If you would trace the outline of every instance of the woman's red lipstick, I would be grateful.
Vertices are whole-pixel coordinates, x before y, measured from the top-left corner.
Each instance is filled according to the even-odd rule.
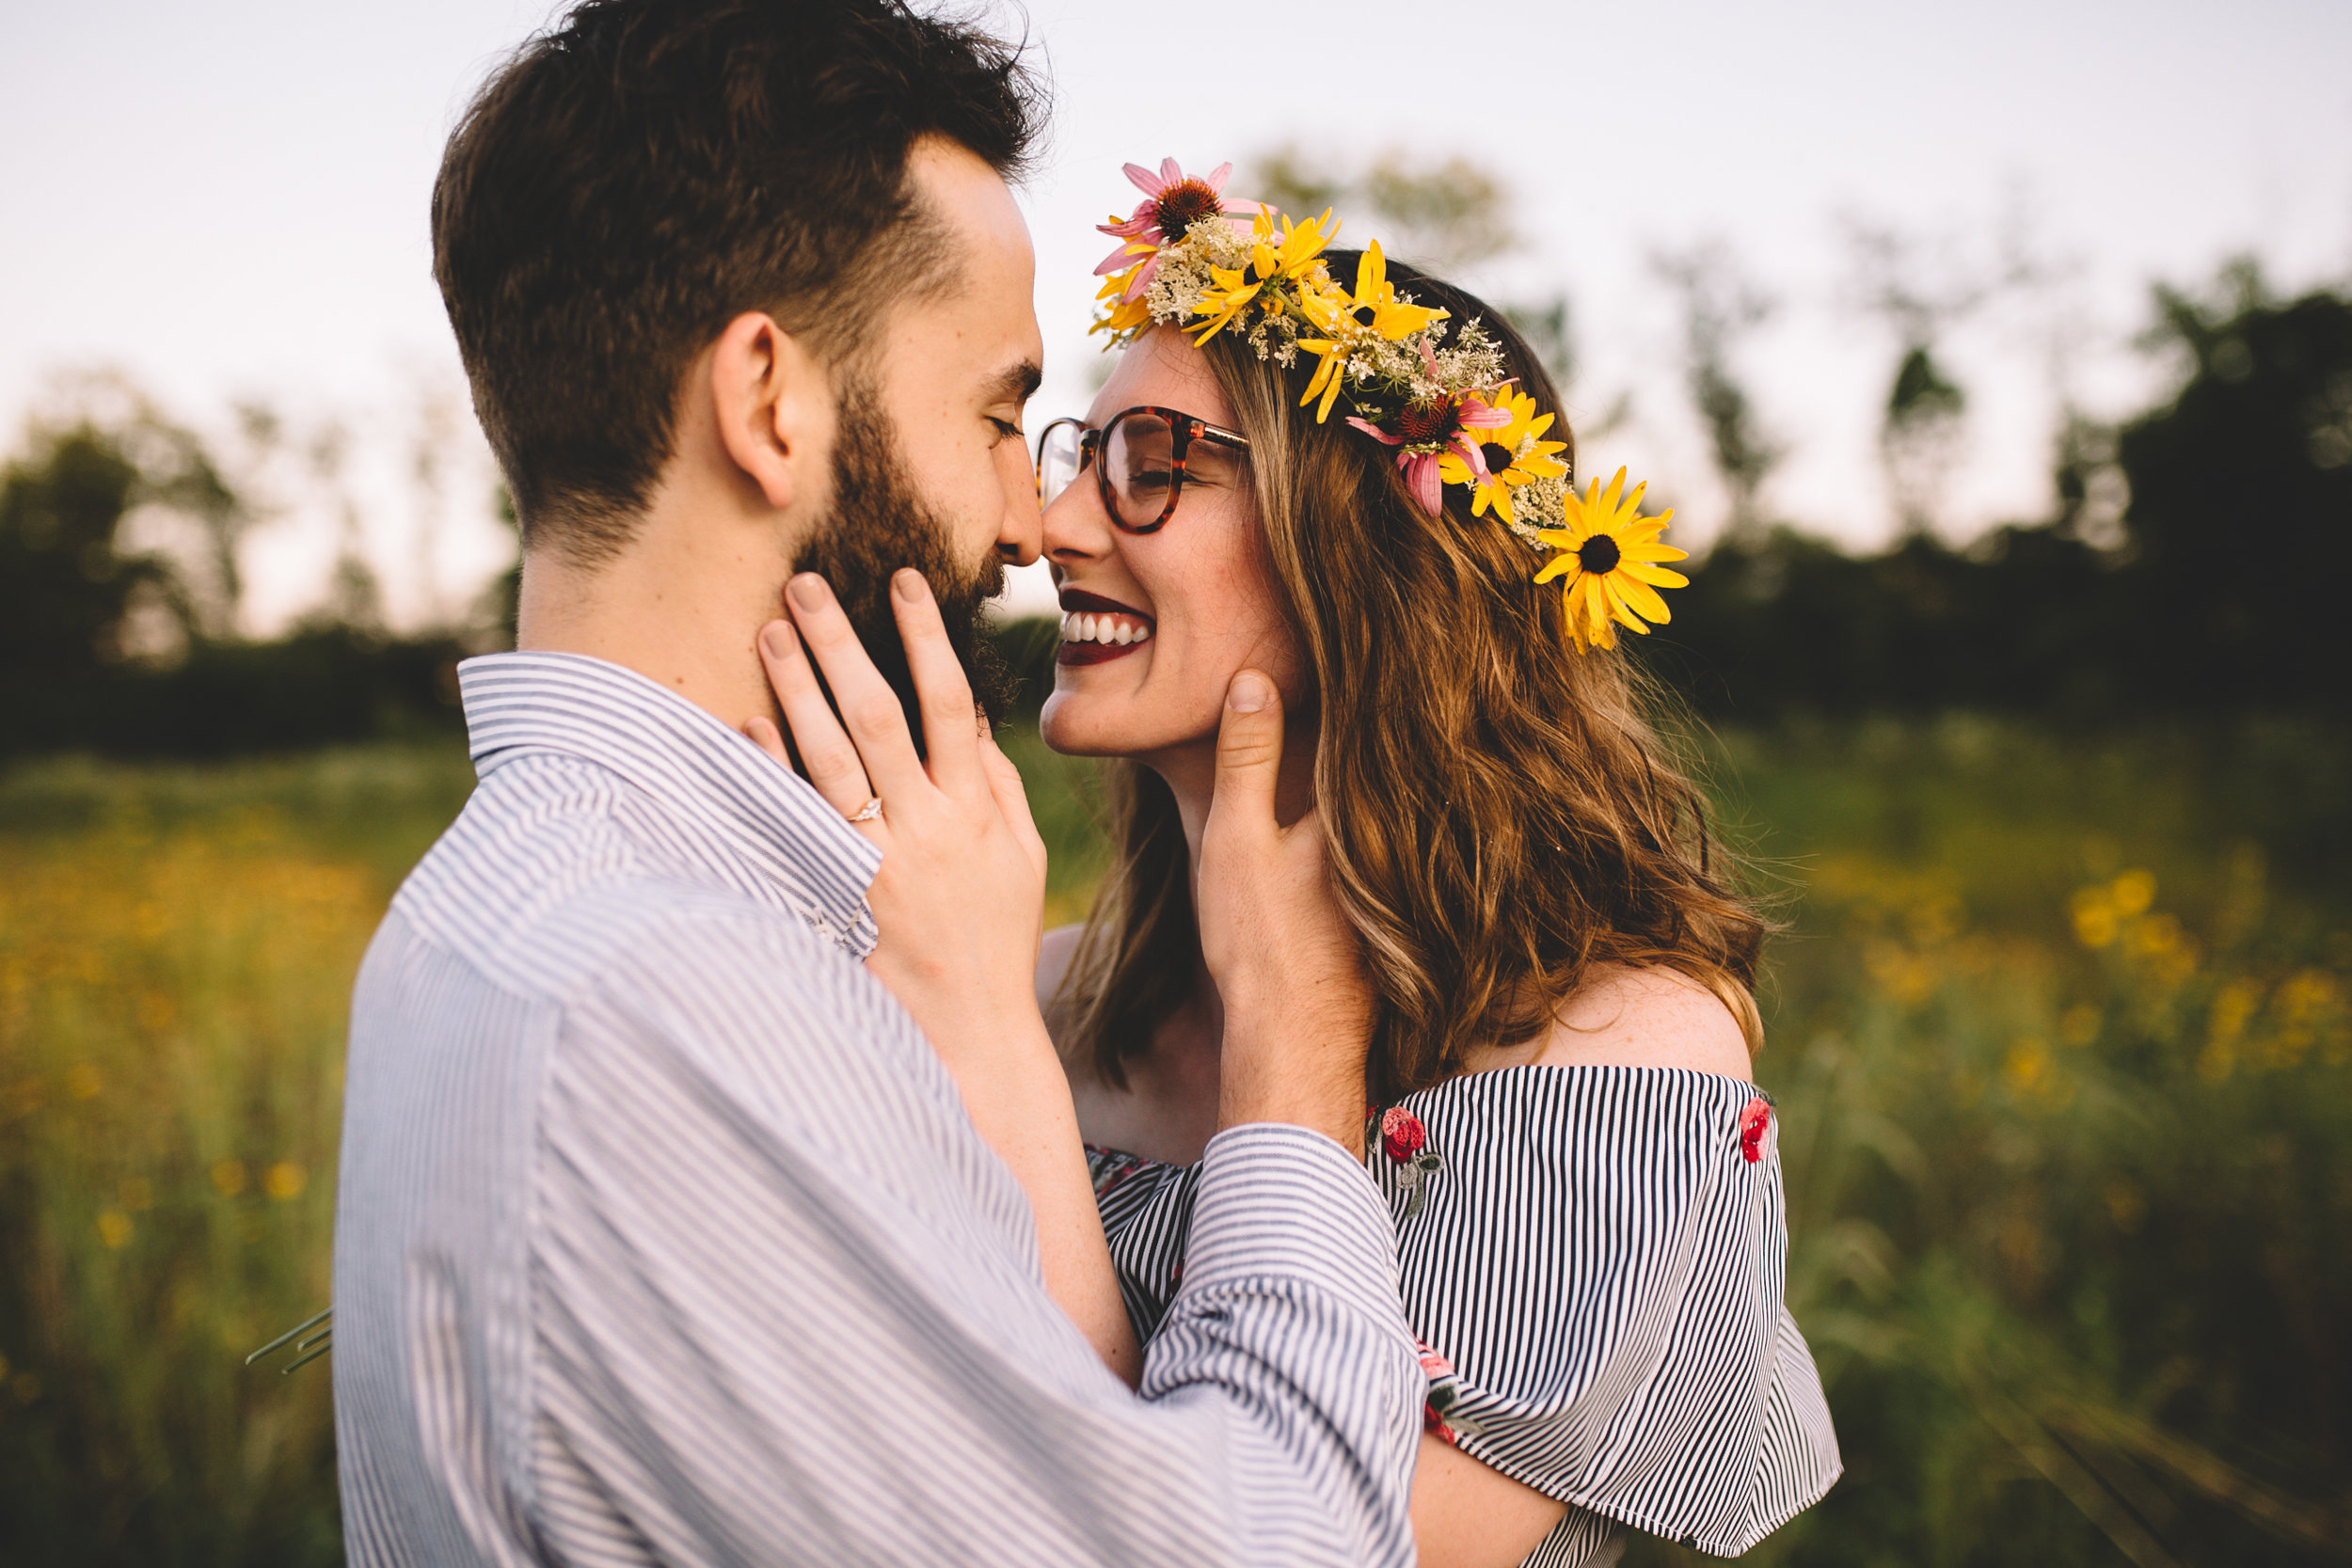
[[[1065,665],[1095,665],[1128,654],[1148,642],[1154,631],[1152,618],[1115,600],[1076,588],[1064,587],[1058,599],[1063,610],[1062,639],[1057,653],[1057,662]]]

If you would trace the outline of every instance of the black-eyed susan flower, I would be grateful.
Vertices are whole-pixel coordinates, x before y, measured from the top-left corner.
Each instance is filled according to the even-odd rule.
[[[1616,625],[1645,634],[1652,624],[1666,624],[1671,615],[1657,588],[1686,586],[1688,579],[1660,563],[1686,559],[1688,552],[1657,542],[1674,513],[1647,518],[1639,513],[1645,483],[1625,492],[1626,468],[1620,467],[1604,493],[1597,479],[1581,498],[1572,488],[1564,492],[1564,527],[1536,530],[1534,537],[1559,552],[1534,578],[1538,584],[1564,578],[1564,607],[1569,633],[1580,654],[1593,647],[1614,648]]]
[[[1439,474],[1443,483],[1471,486],[1471,515],[1481,516],[1490,503],[1506,523],[1517,522],[1512,493],[1539,479],[1565,477],[1567,469],[1555,454],[1565,450],[1565,443],[1541,439],[1555,420],[1553,414],[1538,413],[1534,400],[1507,384],[1487,394],[1488,404],[1507,414],[1509,422],[1481,433],[1479,443],[1485,462],[1485,473],[1476,472],[1459,453],[1450,451],[1440,456]]]
[[[1474,395],[1465,393],[1406,404],[1387,428],[1352,416],[1346,422],[1387,445],[1401,447],[1396,462],[1420,507],[1434,518],[1442,509],[1441,461],[1450,454],[1485,478],[1485,460],[1474,433],[1501,427],[1510,417]]]

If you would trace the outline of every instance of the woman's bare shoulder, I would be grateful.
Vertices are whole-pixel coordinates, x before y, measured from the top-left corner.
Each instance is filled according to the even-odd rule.
[[[1035,976],[1035,991],[1041,1014],[1057,1049],[1064,1048],[1062,1035],[1063,1018],[1057,998],[1073,958],[1084,927],[1077,923],[1046,930],[1041,940],[1039,959]]]
[[[1036,992],[1041,1008],[1046,1009],[1058,990],[1074,956],[1084,927],[1075,923],[1046,930],[1041,940],[1039,961],[1035,977]]]
[[[1752,1076],[1751,1058],[1741,1025],[1722,998],[1697,980],[1668,967],[1610,964],[1594,968],[1584,982],[1560,1006],[1555,1022],[1531,1061],[1550,1066],[1620,1066],[1684,1069],[1742,1079]]]

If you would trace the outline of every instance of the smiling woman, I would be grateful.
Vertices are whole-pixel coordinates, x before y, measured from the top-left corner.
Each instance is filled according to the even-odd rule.
[[[1430,1407],[1412,1510],[1422,1562],[1561,1567],[1612,1560],[1629,1526],[1733,1556],[1822,1495],[1839,1462],[1807,1347],[1782,1306],[1784,1223],[1773,1112],[1749,1077],[1760,1029],[1751,992],[1763,930],[1708,832],[1707,803],[1650,720],[1651,696],[1617,640],[1668,615],[1655,589],[1680,583],[1637,486],[1574,491],[1559,397],[1525,342],[1481,300],[1378,255],[1325,250],[1329,224],[1258,218],[1254,248],[1224,236],[1225,210],[1158,211],[1192,185],[1168,165],[1124,226],[1104,324],[1131,342],[1083,420],[1059,421],[1040,442],[1044,550],[1060,588],[1064,637],[1041,733],[1056,751],[1109,758],[1112,865],[1087,924],[1048,934],[1038,982],[1071,1082],[1125,1301],[1138,1337],[1148,1337],[1179,1290],[1201,1150],[1219,1126],[1225,1019],[1192,889],[1218,784],[1218,730],[1237,672],[1269,674],[1289,718],[1278,811],[1321,823],[1333,897],[1359,945],[1373,997],[1366,1159],[1392,1206],[1407,1317],[1422,1338]]]

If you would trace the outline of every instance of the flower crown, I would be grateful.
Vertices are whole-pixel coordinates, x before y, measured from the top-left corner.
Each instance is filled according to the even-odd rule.
[[[1366,246],[1352,293],[1334,281],[1321,254],[1338,233],[1330,210],[1300,224],[1263,204],[1222,196],[1232,165],[1191,178],[1168,158],[1156,174],[1130,163],[1124,172],[1144,196],[1128,218],[1099,226],[1121,243],[1094,271],[1106,279],[1096,298],[1107,303],[1092,328],[1122,346],[1156,324],[1193,332],[1197,344],[1230,329],[1264,358],[1288,369],[1304,354],[1317,363],[1299,404],[1315,403],[1318,423],[1344,398],[1348,424],[1397,451],[1397,465],[1416,502],[1432,517],[1440,514],[1445,485],[1467,487],[1472,517],[1493,514],[1531,547],[1549,556],[1533,580],[1562,580],[1566,625],[1578,652],[1614,647],[1616,626],[1643,634],[1671,618],[1657,588],[1685,586],[1688,579],[1661,564],[1688,555],[1658,540],[1673,515],[1642,515],[1643,484],[1627,494],[1622,467],[1604,490],[1596,480],[1579,496],[1560,441],[1543,439],[1556,418],[1516,388],[1502,349],[1475,317],[1454,325],[1447,343],[1448,310],[1420,305],[1390,284],[1378,243]]]

